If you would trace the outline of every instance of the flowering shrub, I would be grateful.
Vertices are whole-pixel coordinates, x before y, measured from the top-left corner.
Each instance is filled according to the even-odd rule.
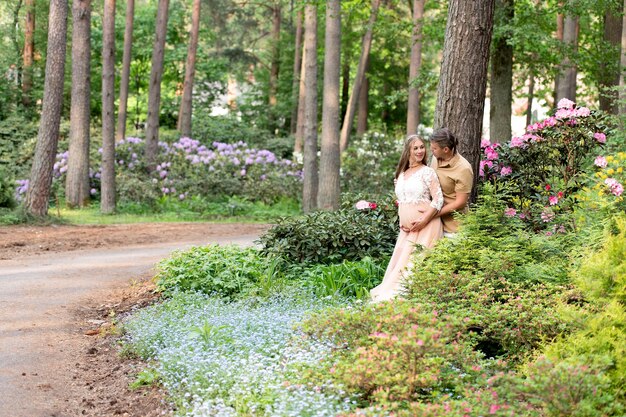
[[[251,200],[273,203],[284,197],[298,198],[302,172],[298,164],[285,159],[279,159],[271,151],[251,149],[242,141],[232,144],[215,142],[210,146],[206,146],[194,139],[183,137],[171,144],[160,142],[156,169],[149,173],[143,160],[144,142],[141,138],[128,137],[116,143],[116,180],[120,201],[151,202],[158,198],[167,197],[183,200],[192,196],[212,196],[216,198],[235,195],[247,197]],[[56,187],[63,188],[67,169],[68,151],[57,154],[53,175]],[[101,170],[98,159],[92,166],[98,166],[98,170],[90,170],[90,182],[91,194],[97,197],[100,189]],[[20,196],[24,194],[27,188],[21,183],[16,192]]]
[[[571,227],[569,216],[577,202],[576,193],[582,189],[587,179],[586,170],[590,154],[597,156],[597,149],[603,147],[606,142],[606,128],[604,116],[585,107],[576,107],[574,103],[568,100],[561,100],[554,115],[542,121],[528,126],[524,135],[520,137],[513,137],[508,144],[500,145],[482,141],[482,146],[484,157],[480,164],[480,176],[483,180],[494,181],[506,184],[508,192],[506,200],[509,209],[507,213],[511,217],[516,216],[534,230],[547,230],[550,234]],[[602,165],[606,162],[600,157],[595,163]]]

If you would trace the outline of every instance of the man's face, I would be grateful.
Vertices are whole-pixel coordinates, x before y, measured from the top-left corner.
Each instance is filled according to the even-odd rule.
[[[443,159],[447,156],[446,150],[450,149],[446,147],[442,148],[436,142],[432,142],[431,145],[431,151],[434,156],[439,160]]]

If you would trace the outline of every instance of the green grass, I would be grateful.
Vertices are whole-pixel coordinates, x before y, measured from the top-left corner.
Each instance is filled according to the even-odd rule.
[[[300,212],[299,202],[292,200],[282,200],[272,205],[267,205],[260,202],[253,202],[231,197],[227,201],[219,202],[210,202],[199,200],[191,202],[180,202],[170,199],[159,201],[153,206],[138,203],[120,204],[115,214],[102,214],[97,204],[81,209],[74,209],[51,207],[48,212],[49,216],[44,219],[29,219],[20,208],[10,210],[5,208],[0,211],[0,225],[5,225],[25,223],[35,223],[39,224],[60,223],[84,225],[93,224],[117,224],[140,223],[169,222],[218,222],[247,223],[270,222],[280,217],[297,216]]]

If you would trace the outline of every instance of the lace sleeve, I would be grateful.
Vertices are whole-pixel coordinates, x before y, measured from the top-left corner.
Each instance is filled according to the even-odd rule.
[[[437,175],[435,171],[429,168],[429,171],[426,178],[431,197],[431,201],[430,205],[438,211],[443,207],[444,200],[440,184]]]

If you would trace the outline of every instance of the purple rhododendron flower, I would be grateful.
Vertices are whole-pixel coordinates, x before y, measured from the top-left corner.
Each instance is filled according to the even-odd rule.
[[[557,108],[562,109],[562,108],[571,109],[575,106],[575,103],[572,101],[566,98],[564,98],[560,100],[557,105]]]

